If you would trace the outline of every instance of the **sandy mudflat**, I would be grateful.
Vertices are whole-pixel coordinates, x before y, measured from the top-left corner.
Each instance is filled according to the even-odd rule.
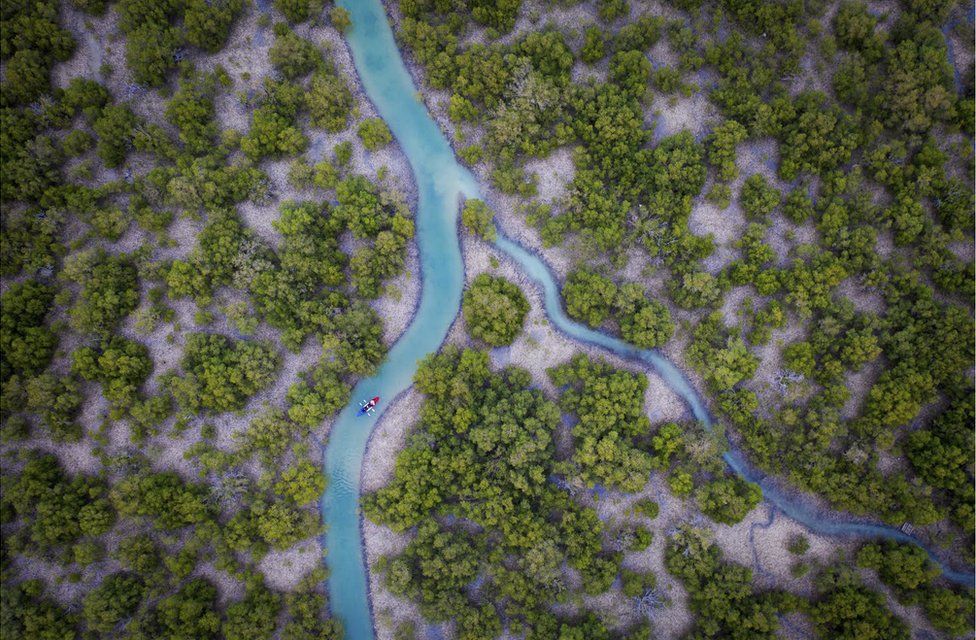
[[[384,327],[384,343],[388,346],[392,346],[408,327],[411,323],[419,303],[421,291],[421,270],[418,251],[414,242],[408,245],[406,261],[403,272],[385,284],[388,293],[371,304],[382,319]]]
[[[375,491],[388,483],[393,478],[396,456],[404,448],[407,437],[418,420],[420,408],[424,397],[412,387],[409,390],[397,397],[383,413],[372,432],[362,466],[361,490],[363,494]]]
[[[690,131],[696,140],[702,141],[710,131],[712,123],[718,121],[718,111],[704,93],[696,93],[689,97],[684,96],[680,92],[670,95],[656,95],[653,101],[653,110],[657,115],[653,118],[655,140],[675,135],[685,130]],[[652,62],[658,63],[651,55]]]
[[[284,591],[289,591],[298,586],[302,579],[321,565],[322,561],[322,548],[318,537],[313,537],[298,543],[286,551],[270,551],[259,564],[259,568],[264,575],[268,586],[273,589]]]
[[[576,172],[572,150],[568,145],[557,149],[545,158],[532,158],[525,163],[525,170],[527,174],[535,176],[537,185],[537,199],[543,202],[552,202],[557,201],[566,196],[568,183],[573,179]]]
[[[792,263],[795,258],[795,251],[800,245],[809,244],[816,244],[818,240],[818,233],[812,221],[808,221],[801,225],[795,225],[779,213],[775,212],[770,217],[770,222],[764,240],[774,251],[776,255],[775,264],[780,267],[785,267]]]
[[[384,578],[378,571],[369,570],[369,589],[376,631],[378,640],[390,640],[393,636],[393,631],[397,622],[405,620],[414,620],[419,628],[423,628],[425,622],[416,606],[411,602],[398,598],[390,593],[383,584]],[[366,544],[367,561],[371,567],[381,557],[385,555],[395,556],[403,550],[409,542],[411,536],[397,534],[387,528],[374,524],[364,517],[361,522],[363,534]],[[385,621],[393,621],[386,625]]]

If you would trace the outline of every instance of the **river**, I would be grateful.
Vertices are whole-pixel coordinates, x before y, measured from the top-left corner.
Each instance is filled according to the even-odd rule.
[[[373,640],[374,633],[360,523],[359,490],[362,462],[370,432],[385,408],[410,386],[419,360],[439,348],[458,313],[463,285],[464,269],[457,234],[458,201],[463,197],[480,197],[477,182],[457,161],[444,135],[427,111],[402,60],[380,0],[339,0],[339,5],[349,11],[353,26],[345,33],[358,74],[369,98],[391,129],[409,161],[418,190],[416,226],[422,278],[420,300],[411,324],[393,347],[375,375],[359,382],[353,390],[351,403],[340,412],[332,428],[323,463],[328,485],[322,500],[323,519],[328,528],[325,537],[329,595],[332,612],[344,625],[347,640]],[[638,349],[618,339],[577,324],[568,318],[561,307],[558,287],[550,271],[536,255],[499,233],[497,247],[516,261],[544,292],[545,312],[554,327],[573,339],[595,345],[632,360],[639,361],[656,371],[687,404],[695,417],[709,426],[713,423],[701,398],[681,371],[657,352]],[[827,535],[882,537],[921,544],[896,528],[852,520],[820,511],[802,499],[790,496],[751,468],[737,451],[726,452],[725,460],[735,472],[762,485],[766,498],[772,505],[816,532]],[[384,399],[372,416],[357,416],[360,400],[377,395]],[[973,585],[973,573],[954,572],[940,562],[947,578],[962,584]]]

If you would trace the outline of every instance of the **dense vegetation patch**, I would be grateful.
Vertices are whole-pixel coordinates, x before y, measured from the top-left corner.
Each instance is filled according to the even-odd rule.
[[[521,331],[530,305],[519,287],[505,278],[483,273],[478,275],[465,292],[462,303],[462,311],[470,334],[491,346],[501,346],[511,344]]]
[[[609,588],[619,571],[620,556],[602,542],[602,525],[593,510],[579,505],[550,479],[562,469],[555,461],[553,438],[560,410],[537,391],[528,389],[530,378],[526,371],[512,367],[493,373],[484,352],[446,347],[442,353],[423,360],[414,382],[426,398],[420,422],[408,448],[399,454],[396,475],[390,484],[364,499],[364,511],[370,518],[400,532],[417,526],[417,534],[403,553],[382,561],[379,566],[392,593],[418,601],[424,616],[436,621],[456,618],[461,638],[494,636],[502,630],[502,615],[508,625],[538,639],[576,633],[589,637],[607,637],[606,627],[591,615],[570,619],[557,617],[548,609],[553,602],[566,602],[571,596],[564,567],[567,563],[582,576],[584,593],[597,594]]]
[[[313,166],[295,158],[288,180],[306,201],[284,202],[265,159],[287,157],[306,149],[310,126],[337,136],[358,116],[349,78],[336,67],[328,49],[280,24],[269,35],[275,79],[251,78],[252,68],[232,74],[209,56],[223,49],[243,12],[257,9],[237,0],[169,2],[75,0],[68,6],[41,2],[3,6],[0,55],[4,72],[0,104],[0,196],[4,200],[0,226],[0,370],[2,575],[0,636],[15,638],[123,637],[138,640],[162,638],[339,638],[342,628],[329,617],[318,540],[322,532],[318,500],[325,487],[317,446],[322,422],[347,402],[352,383],[375,368],[385,354],[382,322],[368,302],[389,293],[386,282],[401,272],[414,230],[409,208],[382,171],[359,176],[350,164],[358,141],[339,143]],[[94,46],[121,52],[126,69],[103,64],[92,78],[59,79],[89,68],[86,60],[59,67],[55,88],[50,71],[76,50],[72,32],[84,33]],[[313,558],[314,566],[282,587],[266,581],[264,561],[272,551]],[[273,244],[247,226],[241,206],[267,206],[274,201]],[[223,130],[219,111],[236,100],[249,112],[242,131]],[[301,352],[305,368],[280,386],[282,351]],[[284,14],[309,19],[325,7],[291,2]],[[335,7],[328,15],[334,25],[348,27],[348,15]],[[111,17],[82,24],[77,12]],[[370,141],[383,137],[373,122]],[[271,406],[256,406],[260,392]]]

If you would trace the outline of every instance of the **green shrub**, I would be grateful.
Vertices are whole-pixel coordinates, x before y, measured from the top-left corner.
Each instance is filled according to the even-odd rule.
[[[186,31],[186,39],[187,43],[200,48],[209,53],[215,53],[221,50],[225,44],[234,21],[240,15],[244,8],[244,0],[219,0],[215,1],[199,0],[185,0],[184,26]]]
[[[159,26],[152,24],[146,24],[127,34],[125,56],[127,65],[132,71],[134,80],[138,83],[158,88],[163,85],[167,74],[177,66],[176,52],[182,41],[181,33],[177,28],[170,26]]]
[[[622,575],[622,590],[625,596],[630,597],[640,597],[648,590],[656,587],[656,576],[652,573],[641,573],[624,568],[621,573]]]
[[[57,337],[44,323],[54,298],[54,288],[29,280],[11,286],[0,298],[0,381],[6,381],[12,374],[31,375],[42,371],[51,360],[58,341]]]
[[[462,309],[468,330],[472,336],[485,342],[492,346],[499,346],[511,344],[522,330],[525,317],[529,309],[529,304],[519,287],[505,278],[480,273],[474,280],[463,296]]]
[[[810,544],[806,536],[799,534],[791,537],[788,543],[787,548],[791,554],[801,556],[805,554],[809,549]]]
[[[734,477],[720,480],[714,480],[703,485],[696,491],[696,502],[704,514],[718,522],[731,525],[740,521],[762,500],[762,491],[758,485]]]
[[[654,300],[642,300],[634,312],[622,314],[620,321],[621,336],[628,342],[642,348],[652,348],[660,346],[667,342],[672,336],[674,327],[669,310],[661,303]]]
[[[385,122],[379,118],[368,118],[359,124],[357,132],[365,148],[370,151],[375,151],[389,144],[392,140],[392,136],[390,131]]]
[[[69,376],[57,376],[51,373],[45,373],[26,381],[26,405],[27,409],[40,415],[42,422],[55,442],[71,442],[78,441],[83,433],[81,426],[74,421],[84,398],[77,380]]]
[[[94,138],[91,134],[83,130],[77,129],[70,132],[62,141],[61,147],[65,154],[70,157],[76,157],[82,155],[93,147],[95,142]]]
[[[643,499],[635,503],[635,508],[638,513],[650,519],[655,519],[658,515],[659,511],[659,507],[658,503],[650,499]]]
[[[770,185],[762,174],[755,174],[747,178],[743,184],[740,196],[740,201],[747,218],[753,220],[763,220],[778,206],[781,196],[780,192],[774,187]]]
[[[338,74],[326,71],[319,71],[313,75],[305,99],[312,125],[323,129],[330,133],[337,133],[343,131],[347,126],[354,104],[353,97],[347,84]]]
[[[303,22],[314,16],[319,14],[323,9],[324,4],[322,0],[274,0],[274,7],[283,14],[288,22],[294,24]]]
[[[494,214],[488,206],[481,199],[467,199],[464,204],[461,213],[461,220],[462,224],[467,231],[472,234],[490,242],[494,240],[496,236],[496,232],[494,224]]]
[[[153,364],[146,347],[140,343],[129,340],[120,336],[113,336],[97,350],[91,347],[83,347],[72,352],[72,370],[84,379],[101,383],[103,395],[113,404],[117,412],[134,404],[138,398],[138,391],[151,372]]]
[[[597,26],[594,25],[587,28],[584,33],[584,42],[580,54],[582,61],[591,65],[603,59],[606,54],[606,40],[603,31]]]
[[[72,322],[78,330],[106,336],[112,333],[123,319],[137,307],[140,299],[136,270],[128,256],[109,254],[101,248],[72,255],[66,263],[61,275],[62,279],[81,285],[81,290],[70,312]]]
[[[83,616],[89,628],[93,631],[106,634],[112,632],[122,620],[134,612],[143,598],[144,588],[142,581],[135,576],[118,573],[109,576],[96,588],[88,593],[83,600]]]
[[[181,365],[185,375],[171,379],[172,392],[183,410],[195,412],[202,410],[217,412],[241,410],[252,395],[269,384],[274,378],[279,359],[271,345],[248,341],[236,341],[218,334],[191,333],[186,337]]]
[[[191,154],[203,154],[212,150],[218,131],[212,92],[206,83],[183,80],[173,98],[166,104],[165,119],[178,128],[180,140]]]
[[[294,80],[305,76],[314,70],[322,67],[324,63],[321,52],[314,43],[297,35],[292,31],[283,25],[275,25],[275,40],[269,51],[269,59],[272,64],[282,75],[286,80]]]
[[[139,121],[135,115],[128,107],[121,105],[109,105],[102,110],[100,115],[93,124],[93,128],[98,137],[97,154],[108,167],[115,167],[122,164],[133,143],[134,131]]]
[[[598,327],[605,321],[610,314],[614,301],[617,295],[617,287],[612,281],[598,274],[583,268],[570,272],[563,287],[562,293],[565,301],[567,313],[572,318],[582,320],[593,327]]]
[[[329,14],[329,19],[332,26],[341,32],[347,31],[352,25],[351,17],[348,11],[341,7],[335,6],[330,9]]]

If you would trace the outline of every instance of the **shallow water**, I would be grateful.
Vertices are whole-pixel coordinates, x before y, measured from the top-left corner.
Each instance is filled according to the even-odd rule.
[[[369,434],[379,416],[395,397],[409,387],[419,359],[439,348],[459,309],[464,273],[457,235],[458,202],[461,193],[476,194],[473,180],[454,160],[453,152],[434,122],[428,117],[425,107],[414,99],[415,90],[407,70],[403,66],[380,2],[351,1],[339,3],[349,11],[354,25],[347,36],[363,86],[397,138],[410,163],[418,189],[417,240],[420,256],[422,285],[420,301],[411,325],[390,351],[375,376],[362,380],[352,392],[353,402],[341,412],[333,426],[325,456],[328,486],[322,501],[323,517],[328,526],[326,541],[330,599],[334,614],[342,621],[349,640],[367,640],[373,637],[358,509],[361,466]],[[381,403],[373,416],[357,416],[360,399],[382,396]]]
[[[439,348],[457,314],[463,285],[464,271],[457,234],[458,198],[478,196],[477,182],[456,160],[450,145],[426,109],[401,58],[380,0],[339,0],[339,4],[350,12],[353,26],[346,35],[356,67],[367,94],[396,137],[410,163],[418,189],[417,236],[422,276],[421,298],[412,323],[392,349],[375,376],[361,381],[353,391],[353,402],[340,413],[332,429],[324,459],[328,486],[321,505],[327,526],[326,541],[330,600],[333,613],[343,624],[348,640],[370,640],[374,637],[359,518],[358,493],[362,462],[369,435],[379,416],[395,397],[409,387],[419,359]],[[622,341],[571,321],[562,310],[557,283],[541,258],[499,233],[497,247],[516,261],[544,292],[545,313],[556,328],[573,339],[602,347],[623,357],[645,363],[661,376],[690,408],[695,418],[710,426],[712,422],[703,401],[682,372],[656,351],[640,350]],[[737,451],[726,453],[725,460],[736,473],[762,485],[767,502],[813,530],[824,535],[881,537],[919,544],[915,539],[894,528],[851,520],[817,510],[801,497],[789,496],[750,467]],[[383,399],[374,416],[357,417],[359,401],[379,394]],[[973,584],[972,573],[952,572],[943,566],[946,577],[958,583]]]

